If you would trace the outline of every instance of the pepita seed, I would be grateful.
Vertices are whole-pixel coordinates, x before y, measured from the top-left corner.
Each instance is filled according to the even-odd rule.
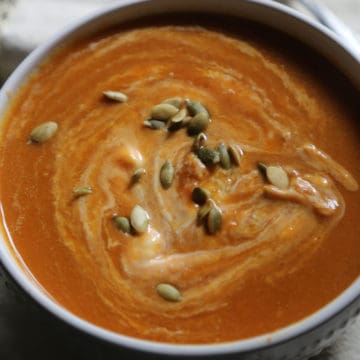
[[[73,193],[75,198],[91,194],[93,193],[93,191],[92,187],[88,186],[83,186],[81,187],[77,187],[73,189]]]
[[[106,90],[107,91],[103,91],[103,95],[108,99],[119,102],[125,102],[128,100],[128,96],[123,93],[118,91]]]
[[[141,176],[145,174],[146,172],[147,171],[143,168],[140,168],[136,169],[133,173],[131,177],[131,183],[134,183],[140,180]]]
[[[211,209],[211,206],[210,206],[205,205],[201,207],[198,212],[197,217],[199,223],[202,223],[205,219]]]
[[[174,286],[170,284],[165,283],[161,283],[156,286],[156,290],[159,296],[168,301],[177,302],[182,300],[182,296],[179,290]]]
[[[196,114],[190,121],[188,125],[188,134],[191,136],[196,135],[206,130],[210,122],[210,119],[207,113],[203,112]]]
[[[131,229],[130,223],[128,219],[128,218],[120,216],[115,216],[113,219],[114,222],[117,228],[121,230],[125,233],[130,233]]]
[[[47,141],[54,136],[57,131],[58,127],[57,123],[52,121],[48,121],[50,122],[45,122],[39,125],[32,130],[29,138],[32,143],[37,143],[41,144]]]
[[[202,132],[197,135],[196,140],[199,144],[200,147],[205,146],[207,139],[207,137],[205,133]]]
[[[187,109],[183,109],[181,110],[170,119],[171,123],[177,123],[182,122],[187,115],[186,110]]]
[[[168,189],[171,185],[173,181],[174,177],[174,168],[172,164],[168,161],[166,161],[161,168],[160,173],[160,181],[163,188]]]
[[[269,182],[280,189],[284,190],[288,188],[289,186],[289,179],[287,174],[284,169],[280,166],[268,166],[266,169],[266,175]]]
[[[196,204],[201,205],[205,204],[210,195],[208,191],[200,187],[195,187],[192,192],[192,199]]]
[[[209,213],[212,207],[212,205],[208,202],[205,204],[200,208],[199,208],[197,216],[197,220],[199,224],[202,224],[205,220]]]
[[[243,157],[243,152],[241,148],[235,145],[230,145],[228,148],[228,152],[232,161],[236,166],[240,166],[241,160],[242,155]]]
[[[166,124],[162,121],[152,119],[148,119],[144,121],[144,124],[145,126],[155,130],[161,129],[166,127]]]
[[[201,102],[197,101],[193,101],[189,99],[186,99],[185,102],[190,115],[193,116],[194,116],[200,113],[205,113],[209,116],[207,117],[210,118],[210,115],[208,111],[204,105]]]
[[[186,113],[186,109],[182,109],[170,119],[170,123],[168,129],[168,131],[173,132],[171,131],[176,131],[182,128],[183,126],[183,121],[187,115]]]
[[[164,100],[162,103],[167,104],[169,104],[176,107],[177,109],[178,107],[179,110],[183,103],[183,99],[180,97],[172,97],[174,98],[169,98]]]
[[[231,167],[231,160],[230,156],[226,147],[222,142],[218,147],[217,150],[219,152],[220,160],[220,164],[223,169],[230,169]]]
[[[143,233],[147,231],[149,223],[149,218],[148,214],[141,206],[137,205],[133,208],[133,209],[130,216],[130,221],[131,225],[137,233]]]
[[[210,234],[214,234],[220,231],[221,230],[222,222],[222,214],[220,210],[217,206],[212,206],[208,214],[207,221],[207,229]]]
[[[167,121],[176,114],[178,113],[179,109],[176,107],[170,104],[166,104],[162,103],[164,104],[159,104],[154,106],[151,110],[151,118],[156,120]]]
[[[193,144],[193,150],[196,154],[198,152],[200,148],[205,146],[206,144],[207,138],[206,134],[201,132],[196,137]]]
[[[206,147],[201,147],[197,152],[196,154],[201,161],[207,166],[215,164],[219,162],[220,160],[220,156],[218,152],[214,150],[210,149]]]

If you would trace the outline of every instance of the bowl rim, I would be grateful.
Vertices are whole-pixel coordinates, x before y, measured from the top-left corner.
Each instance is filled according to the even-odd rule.
[[[351,285],[332,301],[314,313],[299,321],[276,331],[247,339],[211,344],[176,344],[146,340],[116,333],[91,323],[70,312],[48,295],[36,282],[29,279],[29,275],[19,265],[20,256],[11,240],[10,232],[6,225],[4,211],[0,203],[0,214],[2,221],[0,235],[0,261],[19,286],[34,300],[57,318],[86,334],[115,345],[141,351],[169,355],[196,356],[215,355],[237,353],[245,353],[275,346],[309,333],[329,320],[355,301],[360,295],[360,276]],[[0,92],[0,119],[4,115],[11,100],[11,92],[18,89],[22,83],[26,82],[29,75],[53,52],[56,47],[78,32],[81,28],[89,26],[98,20],[107,18],[112,13],[136,6],[142,6],[149,3],[156,4],[166,3],[170,4],[171,0],[125,0],[102,8],[67,26],[29,54],[10,76],[4,84]],[[293,21],[297,21],[323,35],[360,65],[360,56],[334,33],[320,24],[306,16],[286,6],[273,1],[261,0],[242,0],[241,2],[250,6],[259,6],[273,10],[289,17]],[[206,2],[212,2],[216,0],[198,0],[204,7]],[[184,4],[192,0],[184,0]]]

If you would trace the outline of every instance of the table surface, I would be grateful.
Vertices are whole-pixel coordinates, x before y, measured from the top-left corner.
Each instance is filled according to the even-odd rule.
[[[64,323],[57,321],[49,314],[25,302],[20,298],[16,297],[11,289],[0,283],[0,359],[4,360],[45,359],[58,359],[71,358],[91,360],[99,359],[137,358],[135,354],[130,351],[116,349],[77,332]],[[66,24],[107,4],[116,2],[116,0],[83,0],[79,2],[68,0],[0,0],[0,82],[5,79],[12,70],[31,49],[44,41]],[[360,360],[360,319],[358,319],[334,345],[312,360]],[[360,40],[360,0],[318,0],[329,7],[356,35]],[[156,359],[153,355],[142,355],[141,359]],[[304,10],[295,5],[298,10]]]

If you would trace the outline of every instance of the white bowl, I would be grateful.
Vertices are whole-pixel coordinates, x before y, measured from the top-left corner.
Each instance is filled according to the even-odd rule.
[[[243,360],[268,360],[305,359],[321,351],[325,346],[329,345],[350,320],[360,313],[360,279],[356,280],[349,288],[329,304],[310,316],[292,325],[271,333],[249,339],[218,344],[198,345],[176,345],[142,340],[117,334],[94,325],[76,316],[49,298],[28,276],[23,270],[14,251],[7,242],[5,234],[8,229],[5,228],[0,239],[0,259],[8,274],[33,300],[64,321],[83,332],[116,345],[142,351],[169,355],[194,356],[236,354]],[[110,26],[147,15],[152,15],[170,12],[202,12],[229,15],[255,21],[286,33],[304,43],[322,55],[351,80],[355,87],[360,90],[360,57],[331,31],[286,7],[274,2],[258,0],[183,0],[179,1],[169,0],[155,0],[151,1],[137,0],[129,0],[105,9],[66,28],[56,36],[30,54],[13,73],[4,85],[0,94],[0,116],[5,111],[10,100],[9,94],[14,94],[36,68],[60,45],[89,33],[97,32]]]

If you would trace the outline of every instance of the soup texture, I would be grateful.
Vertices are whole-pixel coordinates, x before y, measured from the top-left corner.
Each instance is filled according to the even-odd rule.
[[[21,258],[24,268],[55,301],[82,318],[112,331],[140,338],[177,343],[205,343],[231,341],[267,333],[306,317],[333,299],[358,276],[360,268],[359,220],[360,196],[356,179],[360,178],[359,118],[358,93],[332,67],[303,47],[278,34],[251,24],[237,25],[237,32],[220,30],[214,26],[173,23],[124,27],[79,40],[60,49],[34,73],[12,101],[3,123],[0,158],[0,197],[10,244]]]

